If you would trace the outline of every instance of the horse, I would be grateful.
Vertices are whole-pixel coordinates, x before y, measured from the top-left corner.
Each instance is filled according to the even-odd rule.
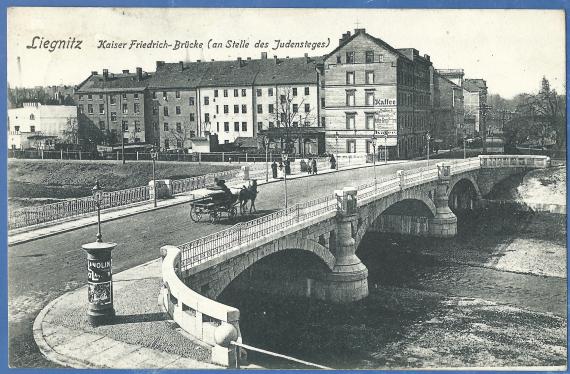
[[[252,212],[252,208],[256,212],[255,204],[255,200],[258,194],[257,187],[257,181],[253,179],[248,187],[243,186],[239,192],[240,212],[243,215],[248,201],[251,201],[249,212],[250,213]]]

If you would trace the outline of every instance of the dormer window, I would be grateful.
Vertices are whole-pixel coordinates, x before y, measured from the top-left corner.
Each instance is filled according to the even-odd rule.
[[[34,114],[30,114],[30,118],[29,116],[30,120],[35,120],[35,118]]]
[[[346,63],[349,64],[354,64],[355,62],[355,52],[346,52]]]

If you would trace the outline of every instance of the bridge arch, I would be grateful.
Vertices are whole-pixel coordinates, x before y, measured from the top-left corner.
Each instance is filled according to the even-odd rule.
[[[241,274],[250,267],[264,258],[275,254],[293,250],[311,254],[323,263],[329,272],[333,270],[335,263],[335,257],[328,248],[311,239],[289,236],[281,238],[277,241],[263,245],[253,250],[234,257],[224,263],[223,270],[218,266],[211,267],[189,277],[187,282],[193,289],[200,290],[203,295],[212,299],[217,299],[224,290]]]
[[[450,182],[449,189],[448,188],[449,194],[450,194],[459,183],[470,183],[471,188],[472,187],[476,194],[476,199],[481,199],[482,195],[481,191],[477,182],[473,176],[469,174],[464,174],[452,179]]]

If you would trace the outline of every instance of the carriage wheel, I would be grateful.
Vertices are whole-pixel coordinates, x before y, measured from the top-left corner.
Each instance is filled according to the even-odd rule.
[[[210,214],[210,222],[213,223],[217,223],[215,222],[219,221],[220,217],[219,213],[216,211],[211,211]]]
[[[192,221],[196,222],[200,221],[202,215],[202,211],[192,206],[190,210],[190,217],[192,220]]]

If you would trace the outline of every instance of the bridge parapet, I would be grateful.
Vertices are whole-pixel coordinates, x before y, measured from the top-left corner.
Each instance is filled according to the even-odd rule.
[[[205,297],[186,286],[179,277],[180,271],[180,249],[174,246],[165,246],[161,248],[163,285],[161,289],[160,300],[165,310],[176,323],[185,331],[197,339],[212,346],[212,362],[219,365],[228,366],[234,365],[236,361],[235,350],[230,345],[231,341],[242,342],[239,324],[240,313],[238,309],[223,304]]]
[[[539,155],[480,155],[479,158],[481,168],[511,167],[543,168],[550,167],[550,157]]]

